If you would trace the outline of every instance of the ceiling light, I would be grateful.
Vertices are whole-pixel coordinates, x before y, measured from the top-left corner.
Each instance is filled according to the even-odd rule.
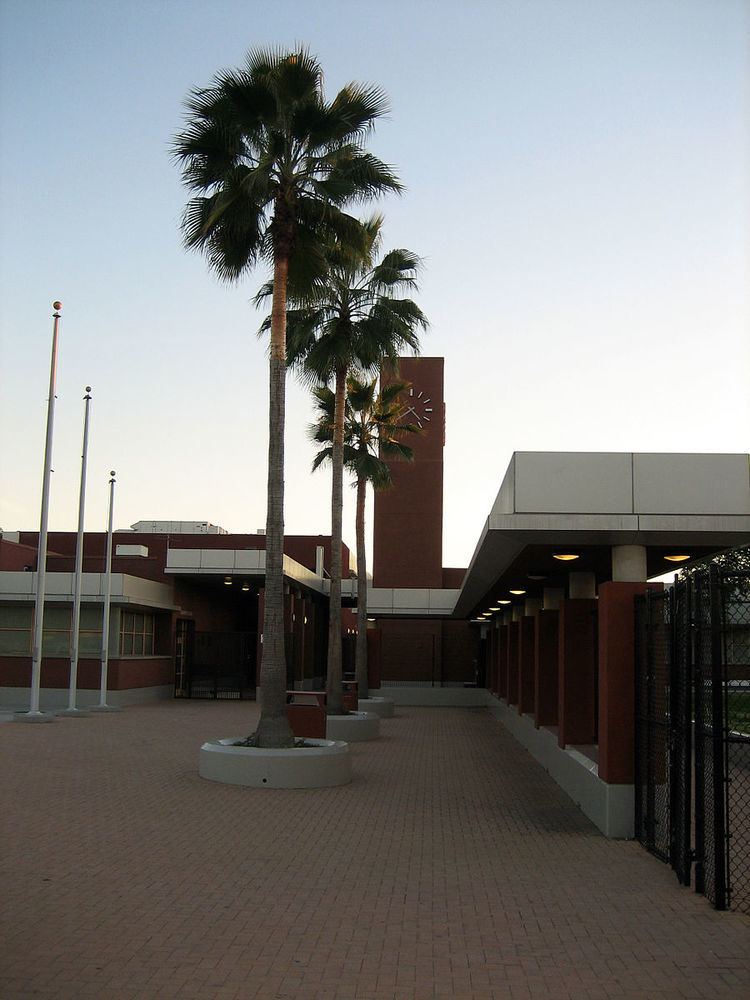
[[[671,562],[683,562],[689,560],[691,557],[687,554],[671,554],[664,556],[664,559]]]
[[[571,561],[575,560],[579,558],[579,554],[565,553],[553,553],[553,558],[560,561]]]
[[[242,591],[246,592],[250,590],[250,587],[248,582],[244,582],[242,586]]]
[[[232,586],[232,577],[227,575],[224,579],[224,584],[228,586]]]
[[[501,605],[508,605],[512,603],[509,599],[502,599],[497,602]]]
[[[491,606],[490,611],[495,612],[499,611],[501,609],[498,607],[492,607]]]
[[[547,574],[532,573],[528,573],[527,576],[529,580],[536,581],[541,581],[547,578]]]
[[[516,596],[524,595],[527,591],[523,589],[510,589],[509,593]]]

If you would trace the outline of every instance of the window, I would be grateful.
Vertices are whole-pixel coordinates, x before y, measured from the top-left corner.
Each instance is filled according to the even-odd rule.
[[[154,615],[146,613],[123,611],[121,615],[120,646],[120,654],[126,656],[149,656],[154,654]]]
[[[0,655],[31,655],[33,639],[33,606],[0,606]],[[43,626],[43,657],[69,657],[71,652],[72,609],[70,605],[51,605],[47,603],[45,607]],[[81,607],[79,634],[79,655],[85,657],[97,657],[101,654],[102,631],[102,606]]]
[[[33,610],[31,606],[11,606],[0,607],[0,655],[31,655]]]

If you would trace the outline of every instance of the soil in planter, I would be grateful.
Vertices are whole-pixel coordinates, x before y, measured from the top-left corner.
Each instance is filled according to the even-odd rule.
[[[293,746],[276,748],[265,748],[268,749],[296,749],[303,748],[320,749],[319,744],[304,738],[295,738]],[[241,747],[256,747],[255,738],[255,733],[232,744],[232,746]]]

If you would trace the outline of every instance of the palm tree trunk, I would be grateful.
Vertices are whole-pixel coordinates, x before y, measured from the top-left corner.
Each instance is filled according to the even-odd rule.
[[[346,386],[346,369],[341,367],[336,371],[334,422],[332,449],[332,496],[331,500],[332,522],[331,545],[331,584],[329,608],[328,652],[327,665],[327,714],[339,715],[343,713],[342,692],[341,607],[341,593],[342,563],[341,559],[342,537],[344,415]]]
[[[365,506],[367,481],[362,475],[357,482],[356,513],[357,580],[357,602],[358,612],[357,616],[358,626],[356,641],[355,667],[358,692],[358,698],[369,698],[367,651],[367,593],[368,587],[366,571],[365,528]]]
[[[265,597],[263,621],[261,675],[261,716],[253,742],[260,747],[281,747],[293,745],[293,736],[285,714],[286,694],[286,668],[284,638],[283,539],[285,385],[286,367],[286,299],[288,268],[288,258],[282,257],[275,260],[274,269],[269,371],[269,442],[266,540]]]

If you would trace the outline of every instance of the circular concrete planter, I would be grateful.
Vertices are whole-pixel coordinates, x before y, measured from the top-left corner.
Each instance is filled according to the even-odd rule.
[[[372,713],[359,711],[349,713],[345,715],[331,715],[327,716],[326,734],[328,739],[341,740],[348,742],[359,742],[377,739],[380,735],[380,717]]]
[[[395,704],[394,700],[390,698],[373,696],[366,699],[359,699],[358,704],[358,710],[376,714],[381,718],[390,718],[394,716],[395,712]]]
[[[307,739],[307,746],[284,749],[233,746],[241,737],[217,739],[204,743],[200,749],[199,776],[209,780],[251,787],[295,789],[329,787],[345,784],[351,781],[351,760],[348,745],[340,741]]]

